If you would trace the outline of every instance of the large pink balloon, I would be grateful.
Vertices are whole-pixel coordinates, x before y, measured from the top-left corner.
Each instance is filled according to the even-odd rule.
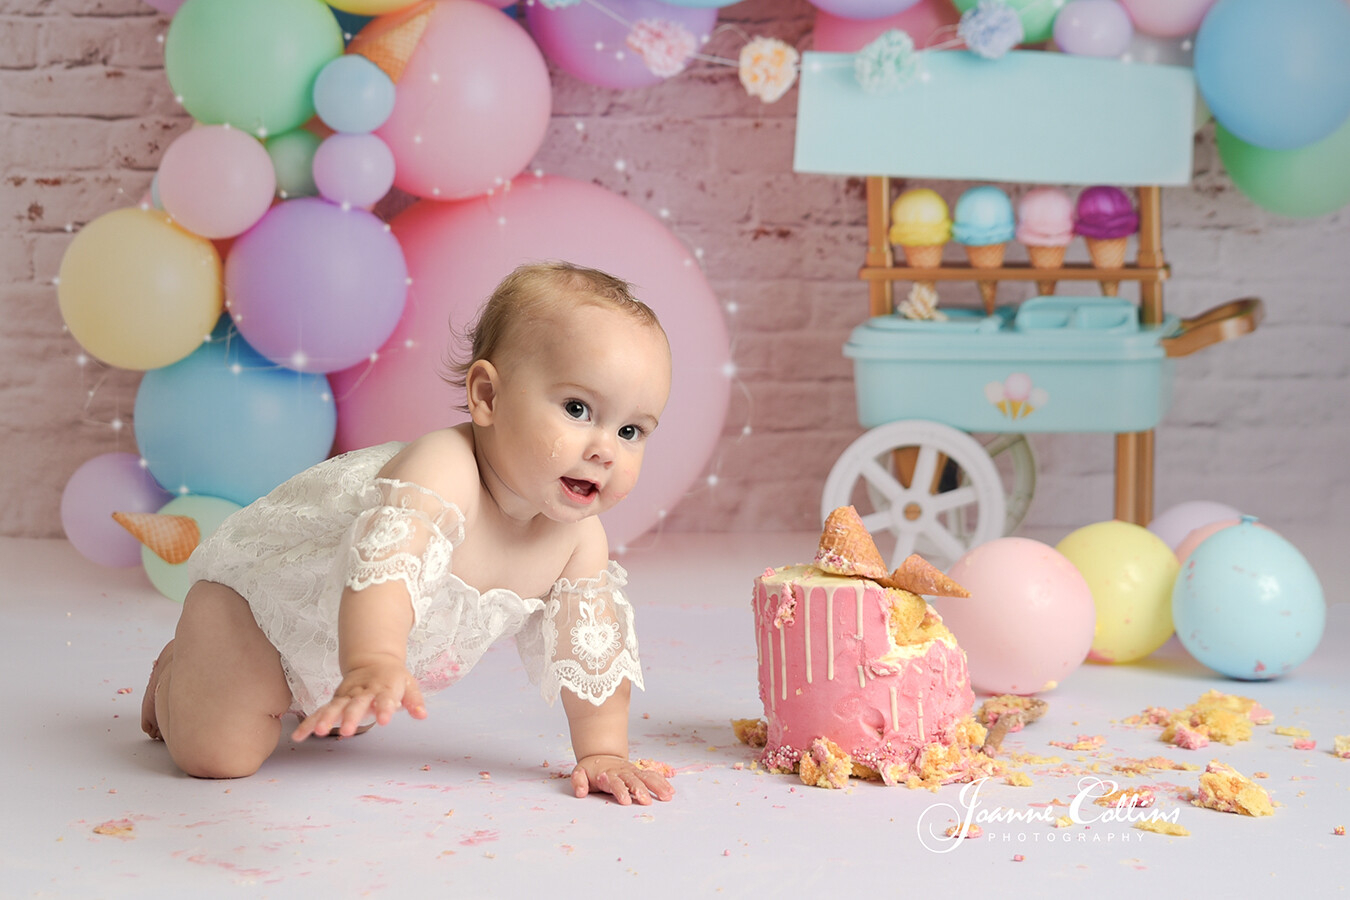
[[[415,196],[445,200],[477,196],[495,188],[521,172],[532,159],[543,140],[550,119],[552,96],[547,66],[535,42],[513,19],[476,0],[442,0],[436,3],[427,26],[397,84],[394,112],[377,133],[388,145],[396,160],[395,186]]]
[[[810,0],[820,10],[833,15],[854,20],[874,20],[894,15],[915,5],[918,0]]]
[[[545,176],[522,179],[492,196],[452,203],[419,202],[394,218],[392,226],[407,258],[411,280],[404,316],[373,364],[364,364],[330,376],[338,403],[337,449],[345,450],[395,439],[406,440],[465,419],[453,409],[463,398],[440,379],[451,330],[461,334],[501,278],[522,263],[561,259],[601,269],[634,283],[636,294],[655,309],[669,337],[675,364],[671,397],[646,454],[643,472],[636,490],[603,518],[613,546],[621,545],[644,532],[680,500],[705,467],[720,436],[729,398],[729,343],[719,305],[699,267],[686,248],[659,221],[629,201],[601,187],[561,177]]]
[[[655,20],[678,25],[692,36],[700,49],[710,36],[718,15],[718,9],[684,7],[654,0],[606,0],[604,6],[582,3],[551,9],[539,2],[526,6],[526,24],[547,58],[571,75],[587,83],[614,89],[630,89],[658,84],[667,77],[651,70],[639,52],[626,44],[631,29],[629,24],[644,20]]]
[[[1199,27],[1204,17],[1217,0],[1119,0],[1130,15],[1137,32],[1159,37],[1180,37],[1194,33]]]
[[[900,13],[873,20],[858,20],[834,15],[822,9],[816,11],[814,34],[814,48],[821,51],[842,52],[856,52],[887,30],[898,29],[909,34],[918,48],[928,47],[955,36],[954,28],[946,31],[940,30],[959,23],[960,14],[949,0],[919,0],[919,2]]]
[[[275,170],[270,157],[262,143],[248,132],[225,125],[207,125],[194,128],[178,136],[165,151],[157,175],[158,193],[164,208],[183,229],[211,239],[237,236],[255,224],[271,206],[276,190]]]

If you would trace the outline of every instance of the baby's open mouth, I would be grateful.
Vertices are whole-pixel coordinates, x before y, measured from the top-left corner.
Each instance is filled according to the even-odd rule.
[[[587,480],[564,477],[561,480],[569,493],[581,499],[588,499],[598,492],[598,488],[595,483]]]

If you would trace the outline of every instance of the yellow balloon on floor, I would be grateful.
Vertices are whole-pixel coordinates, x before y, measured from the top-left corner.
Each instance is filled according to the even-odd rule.
[[[327,0],[328,4],[334,8],[349,13],[367,16],[375,16],[404,9],[416,4],[420,0]]]
[[[223,310],[223,285],[220,255],[210,241],[177,228],[163,211],[133,207],[108,212],[83,227],[65,251],[59,271],[58,298],[61,315],[74,338],[92,355],[113,366],[140,371],[168,366],[190,355],[210,333]]]
[[[1139,660],[1161,647],[1173,633],[1171,597],[1179,566],[1176,556],[1166,542],[1143,527],[1121,521],[1105,521],[1083,527],[1066,536],[1055,548],[1078,568],[1088,583],[1096,609],[1096,627],[1088,660],[1103,663],[1124,663]]]

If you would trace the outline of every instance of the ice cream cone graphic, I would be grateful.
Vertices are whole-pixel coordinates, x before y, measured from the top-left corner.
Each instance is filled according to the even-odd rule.
[[[165,561],[175,565],[185,562],[199,543],[201,538],[199,525],[196,520],[189,516],[146,513],[113,512],[111,516],[140,542]]]

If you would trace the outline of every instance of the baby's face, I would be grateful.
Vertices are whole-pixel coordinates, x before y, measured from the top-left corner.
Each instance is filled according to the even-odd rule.
[[[647,443],[668,400],[671,378],[669,347],[661,330],[606,307],[584,305],[556,316],[542,341],[528,352],[508,353],[499,367],[503,381],[494,424],[501,458],[491,462],[505,486],[551,520],[568,522],[603,513],[624,498],[636,484]]]

